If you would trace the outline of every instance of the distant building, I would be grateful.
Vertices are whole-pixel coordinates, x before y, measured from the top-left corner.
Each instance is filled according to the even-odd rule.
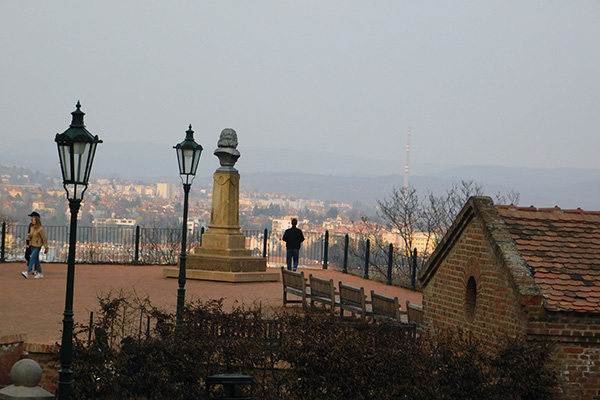
[[[39,200],[37,200],[32,202],[32,210],[36,211],[43,210],[45,209],[44,202]]]
[[[419,255],[421,255],[425,253],[430,254],[434,251],[435,247],[435,240],[434,235],[423,232],[416,232],[413,236],[413,248],[416,248]]]
[[[44,217],[48,215],[54,214],[55,210],[54,208],[50,208],[46,207],[44,202],[39,200],[37,200],[32,202],[32,211],[36,211],[42,215]]]
[[[171,199],[175,197],[176,189],[175,185],[170,183],[157,183],[156,186],[156,193],[157,197],[165,199]]]
[[[291,219],[294,218],[298,219],[298,217],[296,216],[286,216],[285,218],[279,219],[273,219],[272,222],[272,232],[278,234],[278,233],[282,233],[286,230],[290,228],[291,228]]]
[[[136,219],[116,218],[98,218],[93,221],[94,226],[103,226],[124,227],[134,227],[136,223]]]
[[[336,208],[339,210],[351,210],[352,208],[352,204],[346,203],[332,203],[328,206],[335,208]]]
[[[23,194],[23,188],[20,186],[16,186],[12,185],[10,186],[4,186],[3,189],[7,191],[9,195],[13,197],[22,196]]]
[[[191,235],[192,234],[196,233],[204,227],[206,229],[208,226],[208,222],[205,218],[193,217],[189,217],[187,224],[188,224],[188,231]]]

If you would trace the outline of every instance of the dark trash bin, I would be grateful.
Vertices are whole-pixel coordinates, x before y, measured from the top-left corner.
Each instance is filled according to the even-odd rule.
[[[254,379],[252,376],[237,374],[221,374],[212,376],[206,378],[206,399],[218,399],[227,400],[231,399],[242,400],[254,400],[253,391]]]

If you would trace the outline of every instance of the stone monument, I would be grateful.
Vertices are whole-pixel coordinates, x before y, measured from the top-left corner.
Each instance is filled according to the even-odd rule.
[[[238,141],[236,132],[232,129],[224,129],[221,133],[218,143],[218,147],[213,153],[219,158],[220,166],[214,174],[214,181],[211,214],[211,220],[207,231],[203,234],[201,246],[194,249],[194,253],[187,256],[186,267],[186,274],[188,279],[195,279],[216,281],[237,282],[279,281],[279,272],[267,272],[266,258],[260,257],[253,257],[250,250],[245,247],[246,238],[241,232],[239,221],[239,190],[240,174],[234,166],[241,154],[237,149]],[[168,277],[178,277],[178,268],[165,268],[164,275]]]

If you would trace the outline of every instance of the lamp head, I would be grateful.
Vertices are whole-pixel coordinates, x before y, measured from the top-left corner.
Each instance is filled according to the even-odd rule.
[[[201,145],[195,142],[193,135],[194,132],[190,123],[188,131],[187,129],[185,139],[173,147],[176,149],[178,160],[179,171],[183,184],[191,184],[195,176],[199,162],[200,157],[203,149]]]
[[[84,121],[84,117],[85,113],[80,110],[81,106],[79,100],[76,106],[76,110],[71,113],[73,117],[71,125],[65,132],[56,135],[55,140],[57,144],[63,180],[63,185],[67,193],[68,200],[74,199],[81,200],[88,184],[97,144],[103,142],[98,137],[93,135],[85,128]]]

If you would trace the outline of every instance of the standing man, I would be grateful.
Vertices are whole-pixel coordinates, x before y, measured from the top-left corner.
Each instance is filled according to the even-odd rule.
[[[292,269],[292,259],[293,261],[293,271],[297,270],[299,259],[299,251],[304,238],[302,231],[297,227],[297,222],[298,222],[296,218],[292,218],[291,221],[292,227],[286,230],[284,233],[282,240],[286,242],[286,253],[287,269],[291,271]]]

